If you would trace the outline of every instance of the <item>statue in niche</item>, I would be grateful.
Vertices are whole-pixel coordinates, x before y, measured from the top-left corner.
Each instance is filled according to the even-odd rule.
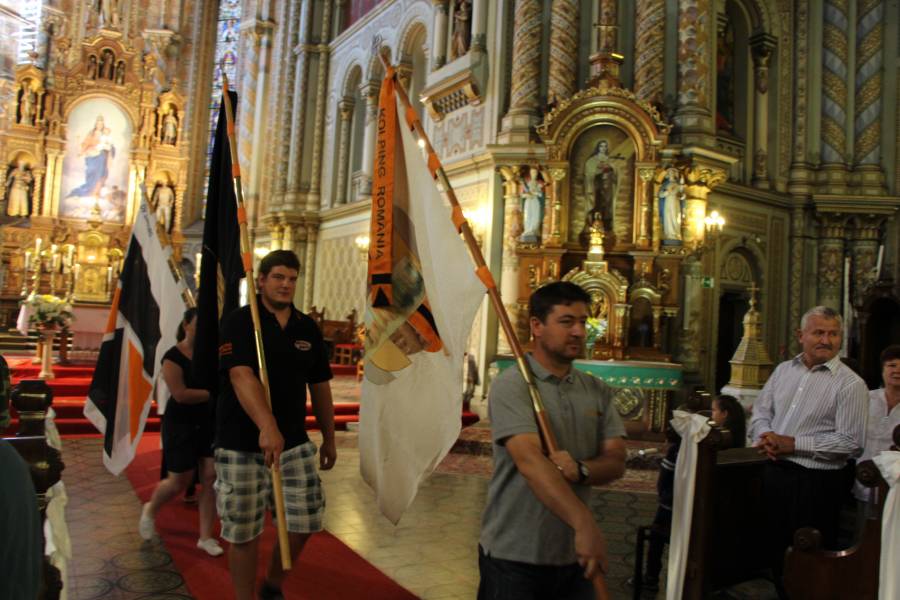
[[[158,223],[162,225],[166,233],[170,233],[171,229],[172,214],[175,202],[175,194],[170,183],[166,182],[160,182],[154,191],[155,215]]]
[[[177,140],[178,119],[175,115],[175,110],[170,108],[163,118],[162,131],[162,143],[168,145],[175,145]]]
[[[95,5],[95,9],[98,13],[99,21],[101,27],[117,27],[119,23],[118,4],[118,0],[96,0]]]
[[[7,215],[14,217],[27,217],[30,213],[29,207],[31,194],[32,185],[34,178],[28,165],[20,160],[15,167],[11,170],[7,178]]]
[[[537,168],[531,167],[523,180],[520,196],[524,218],[523,231],[519,238],[521,243],[535,244],[540,242],[545,202],[544,183],[540,176]]]
[[[606,232],[612,232],[616,193],[618,188],[618,170],[613,161],[625,159],[621,155],[611,156],[609,152],[609,142],[605,139],[600,139],[597,144],[594,153],[589,156],[584,165],[584,193],[592,202],[592,206],[587,212],[582,237],[589,237],[589,230],[598,215]]]
[[[115,58],[113,52],[106,48],[101,54],[99,69],[99,77],[112,80],[113,76]]]
[[[89,79],[94,80],[97,78],[98,72],[98,65],[97,56],[92,54],[89,58],[86,73]]]
[[[665,176],[661,183],[659,191],[659,215],[662,233],[662,243],[677,244],[682,242],[682,218],[684,195],[684,185],[683,178],[677,168],[671,167],[666,170]]]
[[[119,85],[124,85],[125,81],[125,65],[124,61],[119,61],[116,66],[115,71],[115,83]]]
[[[455,8],[453,29],[451,43],[451,58],[454,59],[465,55],[468,51],[470,43],[471,33],[470,27],[471,5],[471,0],[458,0]]]
[[[20,123],[32,125],[34,120],[36,105],[36,95],[27,82],[24,82],[23,85],[20,104]]]

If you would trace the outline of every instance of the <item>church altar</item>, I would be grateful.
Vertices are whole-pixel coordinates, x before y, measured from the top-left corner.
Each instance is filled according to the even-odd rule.
[[[575,360],[574,367],[604,381],[615,390],[614,402],[622,418],[629,436],[651,439],[661,438],[667,428],[668,419],[676,392],[683,387],[682,366],[676,363],[618,360]],[[515,359],[511,356],[498,356],[491,369],[492,377],[509,367],[515,368]]]

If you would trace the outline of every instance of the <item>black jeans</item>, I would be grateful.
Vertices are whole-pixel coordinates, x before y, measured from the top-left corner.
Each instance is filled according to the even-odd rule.
[[[826,470],[805,468],[785,460],[767,463],[763,476],[763,493],[769,530],[770,548],[775,575],[780,577],[783,569],[784,552],[792,544],[794,532],[802,527],[814,527],[821,532],[824,549],[835,550],[841,506],[848,492],[849,482],[843,470]]]
[[[665,545],[669,543],[670,537],[672,518],[672,511],[661,506],[659,506],[655,517],[650,529],[648,550],[646,562],[645,582],[658,581],[660,573],[662,569],[662,557]]]
[[[590,600],[594,598],[593,584],[583,576],[584,569],[577,563],[563,566],[537,565],[500,559],[487,556],[479,544],[479,569],[481,578],[478,591],[478,600]]]

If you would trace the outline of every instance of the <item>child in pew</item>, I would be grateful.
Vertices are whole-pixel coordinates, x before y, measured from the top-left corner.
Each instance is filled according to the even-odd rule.
[[[650,532],[645,574],[642,586],[644,590],[655,591],[659,590],[659,575],[662,569],[662,553],[669,540],[672,520],[672,508],[674,500],[674,474],[681,438],[670,428],[670,444],[665,457],[661,462],[657,484],[658,498],[658,508]],[[711,419],[717,426],[726,428],[733,434],[733,447],[744,447],[746,443],[746,417],[743,408],[736,398],[728,395],[718,395],[711,403]]]

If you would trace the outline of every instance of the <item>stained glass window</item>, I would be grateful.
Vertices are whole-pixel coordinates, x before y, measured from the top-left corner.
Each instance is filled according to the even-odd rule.
[[[209,128],[205,175],[203,190],[204,206],[205,209],[209,171],[220,102],[222,97],[223,79],[222,75],[223,67],[228,78],[231,89],[235,89],[236,83],[237,59],[240,36],[239,28],[241,13],[241,0],[220,0],[217,27],[217,36],[213,79],[209,110]]]
[[[42,0],[20,0],[12,2],[12,8],[17,11],[22,20],[19,31],[18,47],[16,59],[17,64],[30,63],[31,61],[29,54],[37,49]],[[6,4],[6,2],[0,1],[0,4]]]

